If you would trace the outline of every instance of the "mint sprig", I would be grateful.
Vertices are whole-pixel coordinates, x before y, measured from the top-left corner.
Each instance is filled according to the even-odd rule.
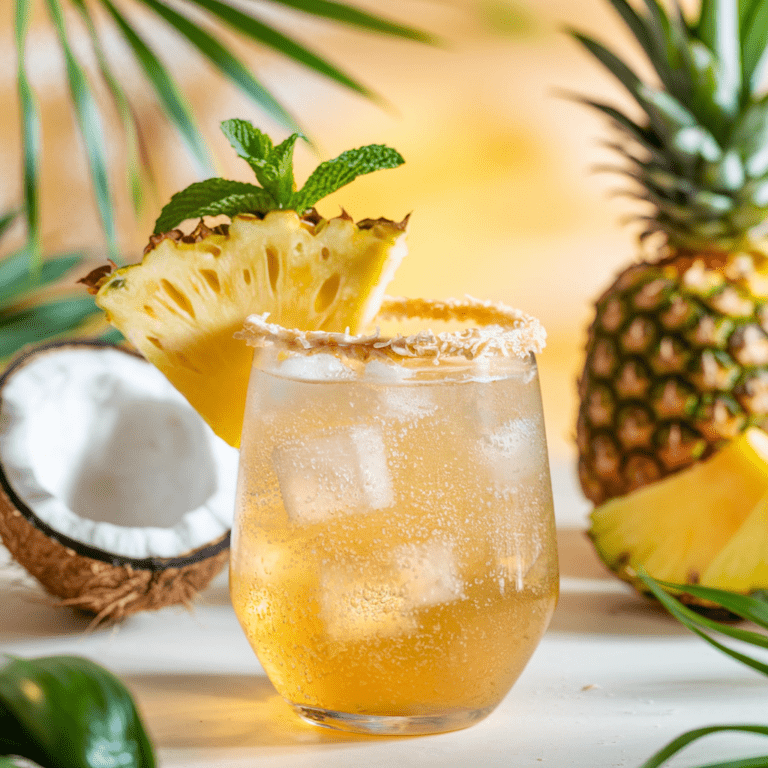
[[[358,176],[385,169],[397,167],[405,162],[398,152],[384,145],[370,145],[344,152],[336,158],[320,164],[310,176],[301,190],[296,190],[293,169],[293,152],[297,139],[305,137],[296,132],[276,146],[269,137],[246,120],[232,119],[221,123],[221,129],[238,155],[248,163],[261,186],[222,178],[212,178],[195,183],[175,194],[162,210],[155,224],[154,234],[170,230],[186,219],[225,214],[232,217],[240,213],[264,214],[272,210],[287,209],[303,213],[311,208],[321,199],[349,183]]]

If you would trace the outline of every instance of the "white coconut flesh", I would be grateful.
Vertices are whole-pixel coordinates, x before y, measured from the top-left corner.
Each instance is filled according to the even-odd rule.
[[[164,567],[183,564],[183,557],[223,538],[232,526],[239,452],[218,438],[158,370],[137,356],[111,346],[59,345],[38,351],[6,375],[0,394],[0,465],[4,488],[18,510],[48,535],[77,552],[109,563],[127,562],[137,567],[151,567],[152,561],[162,558]]]

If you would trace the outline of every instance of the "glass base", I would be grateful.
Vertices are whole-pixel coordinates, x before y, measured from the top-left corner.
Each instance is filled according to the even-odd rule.
[[[466,728],[485,718],[495,707],[489,707],[484,709],[456,711],[440,715],[424,715],[402,716],[370,715],[353,714],[291,704],[295,712],[304,720],[312,724],[353,733],[386,736],[404,736],[442,733]]]

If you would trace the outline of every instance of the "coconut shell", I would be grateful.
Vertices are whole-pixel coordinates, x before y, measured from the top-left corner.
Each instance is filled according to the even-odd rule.
[[[155,610],[175,604],[190,606],[197,593],[204,589],[228,562],[230,532],[202,547],[173,558],[132,558],[107,552],[71,539],[51,528],[37,516],[11,488],[0,463],[0,539],[15,560],[33,576],[49,594],[59,599],[60,604],[93,614],[95,624],[118,621],[129,615],[146,610]],[[79,340],[46,344],[24,353],[12,363],[0,379],[0,399],[3,387],[8,378],[35,355],[73,346],[114,347],[103,342]],[[123,349],[126,354],[136,354]]]

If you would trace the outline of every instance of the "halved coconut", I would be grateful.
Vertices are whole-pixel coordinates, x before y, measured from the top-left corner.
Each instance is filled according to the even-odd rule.
[[[156,368],[135,354],[106,343],[71,341],[40,346],[17,357],[0,379],[0,537],[10,552],[45,588],[64,603],[95,614],[97,621],[119,619],[131,613],[190,601],[227,563],[235,496],[238,451],[219,439]]]

